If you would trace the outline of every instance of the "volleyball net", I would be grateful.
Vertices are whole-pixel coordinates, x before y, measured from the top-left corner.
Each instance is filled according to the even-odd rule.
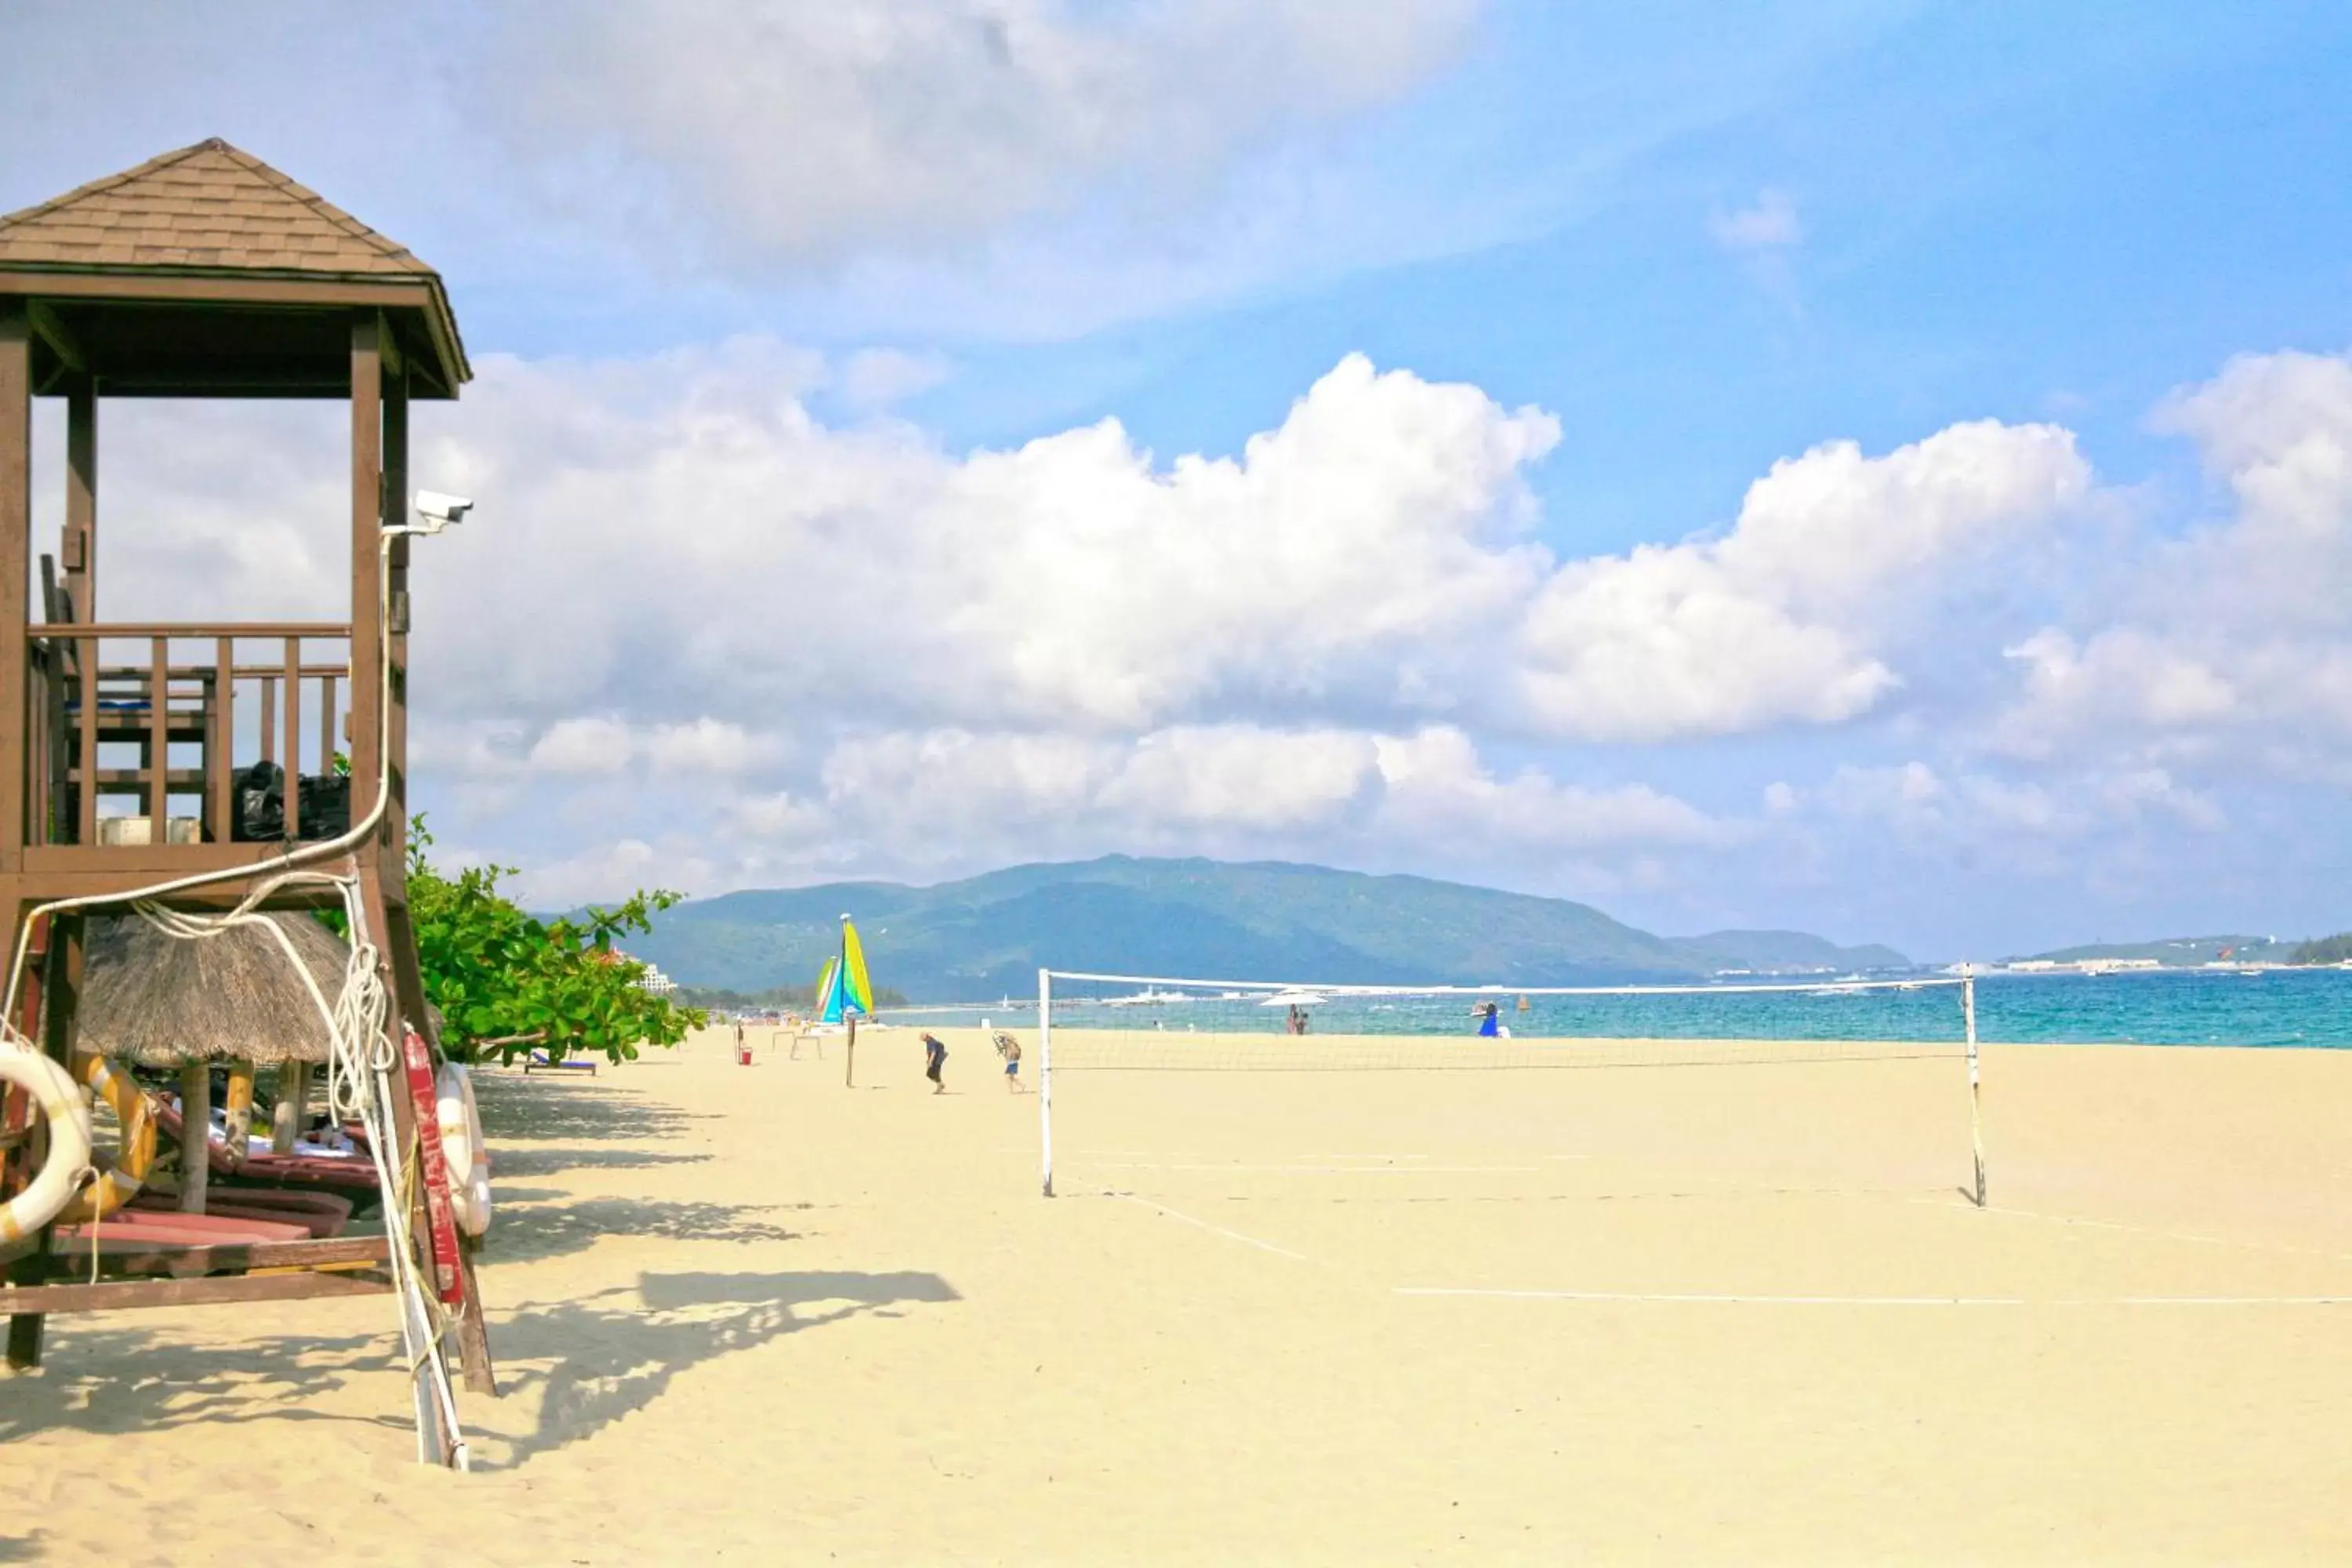
[[[1045,1192],[1053,1194],[1054,1078],[1070,1073],[1385,1072],[1619,1069],[1913,1061],[1965,1064],[1952,1078],[1955,1102],[1965,1082],[1976,1162],[1975,1196],[1981,1206],[1984,1185],[1973,974],[1962,973],[1887,979],[1736,980],[1709,984],[1517,987],[1286,983],[1046,970],[1039,971],[1036,1028]]]

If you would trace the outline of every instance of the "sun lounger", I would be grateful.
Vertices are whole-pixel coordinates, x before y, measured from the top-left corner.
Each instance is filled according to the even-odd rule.
[[[349,1198],[355,1213],[364,1213],[381,1199],[373,1163],[362,1153],[341,1159],[314,1154],[247,1153],[239,1159],[217,1135],[206,1140],[208,1171],[223,1189],[295,1187],[325,1188]],[[179,1110],[168,1103],[157,1104],[156,1122],[163,1136],[178,1142],[183,1123]]]
[[[162,1246],[221,1246],[313,1239],[308,1227],[236,1216],[145,1211],[127,1208],[107,1216],[97,1227],[101,1254],[110,1250],[134,1251]],[[57,1228],[54,1252],[89,1251],[92,1227],[87,1224]],[[118,1248],[108,1246],[118,1241],[125,1245]]]
[[[596,1075],[598,1064],[592,1058],[570,1059],[556,1059],[546,1050],[533,1050],[529,1054],[522,1069],[527,1075],[534,1071],[584,1072],[592,1076]]]
[[[341,1234],[347,1227],[352,1206],[349,1201],[330,1194],[283,1193],[226,1187],[208,1197],[205,1216],[255,1223],[250,1226],[295,1227],[308,1239],[326,1239]],[[143,1194],[118,1214],[122,1220],[135,1225],[169,1224],[186,1217],[171,1205],[174,1201],[161,1194]],[[283,1198],[300,1200],[291,1205],[271,1201]]]

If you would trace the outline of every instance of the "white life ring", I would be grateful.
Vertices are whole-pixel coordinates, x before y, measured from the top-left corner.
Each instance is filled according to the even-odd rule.
[[[47,1121],[48,1135],[46,1162],[29,1184],[0,1208],[0,1242],[14,1241],[35,1232],[56,1216],[75,1195],[79,1176],[89,1166],[91,1148],[89,1115],[79,1087],[63,1067],[41,1054],[13,1042],[0,1040],[0,1078],[28,1092]]]
[[[437,1113],[455,1216],[466,1235],[478,1238],[488,1231],[492,1211],[488,1150],[481,1134],[478,1113],[468,1071],[462,1064],[446,1063],[436,1077]]]

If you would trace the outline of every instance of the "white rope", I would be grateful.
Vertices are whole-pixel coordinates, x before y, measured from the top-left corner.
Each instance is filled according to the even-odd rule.
[[[275,941],[314,1002],[330,1036],[328,1101],[332,1120],[360,1120],[381,1189],[389,1260],[401,1304],[404,1346],[412,1384],[423,1377],[450,1442],[457,1468],[470,1469],[470,1456],[458,1422],[454,1391],[442,1345],[449,1326],[447,1316],[415,1270],[409,1225],[415,1191],[406,1168],[394,1160],[394,1086],[404,1068],[389,1037],[390,1000],[382,984],[379,951],[369,938],[360,879],[297,870],[261,882],[237,907],[219,916],[173,910],[143,900],[132,905],[139,917],[167,937],[205,941],[242,926],[258,927]],[[349,929],[349,951],[342,985],[331,1005],[282,925],[257,910],[263,901],[294,884],[332,887],[339,891]],[[427,1438],[420,1427],[420,1450]]]

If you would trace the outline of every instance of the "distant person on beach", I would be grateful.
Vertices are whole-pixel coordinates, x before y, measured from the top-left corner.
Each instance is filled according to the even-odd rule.
[[[1500,1032],[1497,1004],[1490,1001],[1485,1004],[1480,1012],[1480,1022],[1477,1032],[1480,1037],[1499,1037]]]
[[[1023,1049],[1016,1038],[1008,1032],[998,1031],[994,1035],[994,1044],[1004,1062],[1003,1072],[1008,1092],[1018,1094],[1023,1091],[1018,1077]]]
[[[919,1036],[926,1056],[926,1077],[934,1083],[934,1094],[944,1092],[943,1068],[948,1053],[945,1044],[928,1030]]]

